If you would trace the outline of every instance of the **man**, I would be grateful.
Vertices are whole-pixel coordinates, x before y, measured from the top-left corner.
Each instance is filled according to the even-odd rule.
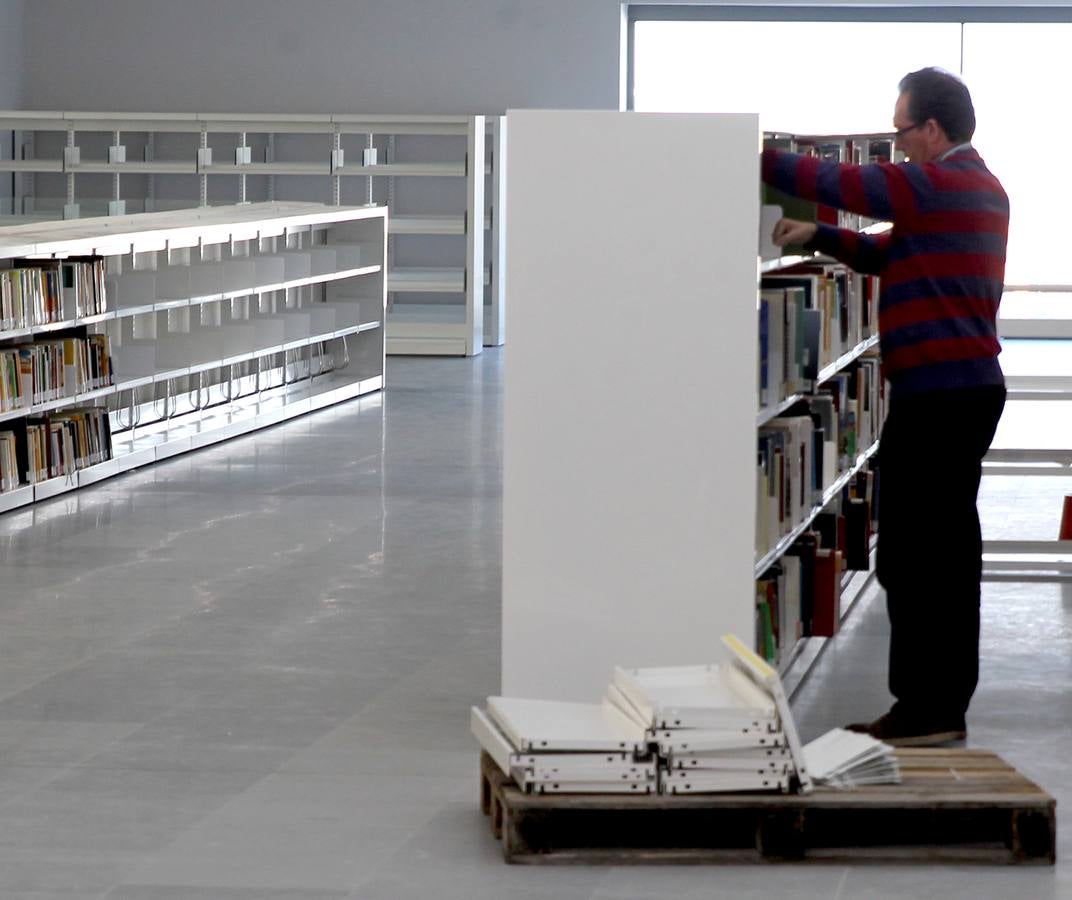
[[[848,726],[898,746],[928,746],[966,738],[965,714],[978,680],[980,592],[982,544],[976,503],[983,457],[990,445],[1005,402],[1004,378],[998,360],[996,318],[1003,287],[1009,211],[1007,194],[970,144],[976,120],[969,92],[959,78],[930,67],[907,75],[900,83],[893,120],[897,145],[909,160],[900,164],[844,165],[775,150],[763,151],[763,180],[788,193],[893,223],[891,232],[869,237],[831,226],[783,219],[774,227],[775,244],[800,243],[841,260],[859,272],[880,275],[879,330],[884,376],[889,380],[888,415],[880,439],[877,577],[886,591],[890,623],[889,688],[896,700],[889,712],[871,723]]]

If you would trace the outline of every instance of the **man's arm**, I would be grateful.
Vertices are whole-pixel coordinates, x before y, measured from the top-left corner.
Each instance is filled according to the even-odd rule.
[[[806,222],[783,218],[776,224],[772,236],[773,243],[780,247],[790,244],[802,244],[808,250],[815,250],[834,257],[862,274],[880,274],[890,242],[890,234],[873,235],[863,235],[851,230],[841,229],[825,224]]]
[[[765,182],[789,194],[837,208],[883,220],[897,222],[915,216],[917,209],[916,192],[927,187],[927,179],[920,167],[909,164],[878,163],[860,166],[833,162],[775,149],[765,149],[762,155],[762,177]]]
[[[890,234],[866,235],[847,229],[842,229],[820,223],[813,238],[806,245],[808,249],[815,250],[832,256],[861,274],[876,275],[881,272],[891,240]]]

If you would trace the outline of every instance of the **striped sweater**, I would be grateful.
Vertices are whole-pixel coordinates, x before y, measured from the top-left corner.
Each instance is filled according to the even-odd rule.
[[[879,328],[883,370],[895,391],[903,393],[1003,384],[996,325],[999,302],[1003,291],[1009,212],[1008,196],[974,149],[966,144],[937,161],[926,163],[847,165],[772,149],[763,151],[762,179],[785,193],[893,223],[892,231],[871,237],[821,223],[808,247],[830,255],[862,273],[880,275]]]

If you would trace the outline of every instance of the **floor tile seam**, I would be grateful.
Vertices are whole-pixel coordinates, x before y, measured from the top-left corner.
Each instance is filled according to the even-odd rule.
[[[427,660],[417,668],[401,678],[396,679],[390,686],[379,692],[350,716],[320,739],[325,739],[335,734],[363,716],[367,716],[369,709],[382,702],[387,695],[394,691],[403,690],[407,683],[425,673],[447,656],[451,655],[466,643],[470,639],[466,636],[458,640],[449,651]]]
[[[252,768],[240,767],[230,768],[193,766],[189,767],[169,766],[152,766],[141,764],[90,765],[88,760],[69,767],[71,771],[92,772],[135,772],[143,774],[157,774],[210,776],[214,775],[225,776],[260,776],[249,786],[251,787],[265,778],[279,774],[285,762],[274,767]]]
[[[40,768],[63,770],[58,772],[53,776],[38,784],[18,792],[10,797],[0,801],[0,808],[6,807],[11,803],[24,798],[37,791],[47,787],[60,779],[68,775],[81,765],[107,748],[113,746],[138,731],[144,725],[138,724],[130,731],[97,749],[85,756],[62,766],[41,766]]]
[[[395,856],[399,853],[410,843],[418,839],[425,828],[427,828],[440,812],[440,808],[434,808],[420,824],[411,829],[411,833],[400,841],[390,849],[379,855],[378,861],[367,875],[362,875],[357,881],[350,884],[346,889],[350,892],[347,896],[360,897],[358,892],[368,888],[372,882],[379,878],[388,864],[393,861]],[[478,798],[474,796],[474,807],[478,806]],[[474,795],[478,788],[474,778]],[[490,830],[486,833],[490,837]]]

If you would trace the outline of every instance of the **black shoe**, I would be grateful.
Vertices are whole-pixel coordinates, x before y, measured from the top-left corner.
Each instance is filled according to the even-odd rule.
[[[966,726],[962,717],[941,722],[926,722],[907,720],[891,711],[870,723],[854,723],[846,726],[846,730],[869,735],[874,738],[895,747],[932,747],[965,740],[967,736]]]

